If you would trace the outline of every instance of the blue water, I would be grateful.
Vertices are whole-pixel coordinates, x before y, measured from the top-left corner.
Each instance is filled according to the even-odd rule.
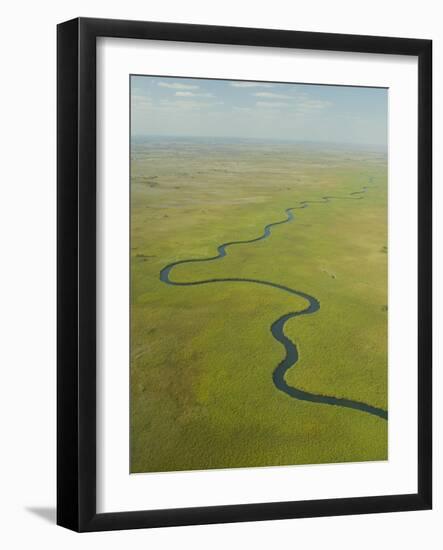
[[[170,275],[175,266],[192,263],[213,261],[221,259],[227,255],[227,248],[239,244],[253,243],[270,237],[272,227],[291,222],[295,219],[293,210],[307,208],[310,204],[319,203],[323,204],[335,200],[359,200],[363,199],[362,195],[367,191],[367,187],[363,187],[362,190],[351,193],[345,197],[325,196],[318,200],[299,202],[297,206],[286,209],[286,218],[266,225],[262,234],[258,237],[253,239],[240,241],[231,241],[217,246],[217,255],[206,258],[180,260],[169,264],[160,271],[160,280],[167,284],[177,286],[193,286],[220,283],[244,283],[264,285],[298,296],[307,301],[307,307],[300,311],[287,313],[272,323],[270,329],[273,336],[284,348],[286,353],[285,358],[278,365],[273,372],[272,378],[276,388],[293,398],[305,401],[348,408],[373,415],[386,420],[388,416],[387,411],[359,401],[311,393],[288,385],[285,379],[286,371],[295,366],[298,361],[299,356],[296,344],[287,337],[284,332],[284,326],[291,318],[316,313],[320,308],[320,303],[318,299],[306,293],[279,284],[264,280],[244,278],[222,278],[185,282],[178,282],[170,279]]]

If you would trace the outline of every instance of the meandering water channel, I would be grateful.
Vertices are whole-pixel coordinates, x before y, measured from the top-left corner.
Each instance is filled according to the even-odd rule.
[[[368,187],[364,187],[360,190],[343,197],[329,196],[324,196],[320,200],[304,201],[299,202],[297,206],[286,208],[286,218],[280,221],[270,223],[265,226],[263,234],[254,239],[238,241],[231,241],[217,246],[217,255],[207,258],[185,259],[168,264],[160,272],[160,280],[167,284],[177,286],[192,286],[221,283],[241,283],[265,285],[290,294],[299,296],[307,302],[307,307],[300,311],[286,313],[272,323],[270,329],[273,336],[284,348],[286,353],[285,357],[274,370],[272,376],[275,386],[290,397],[305,401],[348,408],[374,415],[387,421],[388,415],[386,410],[358,401],[313,393],[288,385],[285,379],[286,372],[297,363],[299,356],[296,344],[287,337],[284,332],[284,326],[291,319],[299,316],[312,314],[320,310],[320,303],[318,299],[304,292],[265,280],[245,278],[221,278],[182,282],[171,280],[170,275],[173,269],[179,265],[204,262],[209,262],[221,259],[227,255],[227,249],[233,245],[254,243],[270,237],[272,227],[292,222],[295,218],[293,210],[306,208],[311,204],[318,203],[323,204],[335,200],[359,200],[363,199],[362,195],[367,191]]]

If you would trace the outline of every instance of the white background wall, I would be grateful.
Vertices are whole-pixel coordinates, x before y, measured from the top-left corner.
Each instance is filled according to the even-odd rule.
[[[77,535],[55,526],[55,220],[55,27],[58,22],[78,16],[84,16],[278,28],[301,30],[430,38],[434,40],[434,144],[435,218],[443,205],[440,182],[443,175],[442,149],[443,43],[442,10],[439,0],[388,2],[384,0],[314,0],[308,3],[282,0],[260,3],[256,0],[215,2],[200,0],[165,0],[161,2],[138,2],[134,0],[69,0],[57,3],[41,0],[37,2],[7,2],[2,9],[1,53],[0,124],[2,132],[0,192],[0,248],[3,260],[0,275],[0,366],[3,377],[0,389],[0,415],[2,446],[0,456],[0,544],[9,549],[34,547],[57,548],[95,548],[99,543],[109,549],[122,547],[139,548],[267,548],[276,546],[345,549],[436,548],[441,548],[443,537],[443,490],[439,473],[435,472],[435,510],[423,512],[240,524]],[[435,403],[435,464],[443,464],[441,445],[441,404]],[[436,328],[442,304],[441,292],[435,292]],[[442,375],[435,373],[435,402],[441,392]],[[435,371],[442,359],[435,343]],[[436,281],[441,274],[441,252],[435,275]],[[437,232],[441,235],[442,223],[436,221]]]

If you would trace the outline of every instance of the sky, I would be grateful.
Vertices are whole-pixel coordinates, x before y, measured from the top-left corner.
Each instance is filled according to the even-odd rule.
[[[300,84],[142,76],[131,76],[131,136],[215,137],[234,138],[257,138],[265,140],[282,140],[339,143],[353,143],[357,145],[372,145],[385,147],[387,142],[388,89]]]

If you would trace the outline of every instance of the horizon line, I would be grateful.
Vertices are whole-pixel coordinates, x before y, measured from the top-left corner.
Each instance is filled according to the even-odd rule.
[[[271,142],[277,142],[299,144],[322,144],[337,145],[374,147],[388,149],[388,143],[351,142],[341,141],[316,140],[281,138],[268,138],[245,136],[226,136],[203,135],[179,134],[149,134],[141,133],[139,134],[131,134],[130,139],[139,138],[163,138],[186,139],[196,139],[233,140],[231,141],[240,140],[252,141]]]

